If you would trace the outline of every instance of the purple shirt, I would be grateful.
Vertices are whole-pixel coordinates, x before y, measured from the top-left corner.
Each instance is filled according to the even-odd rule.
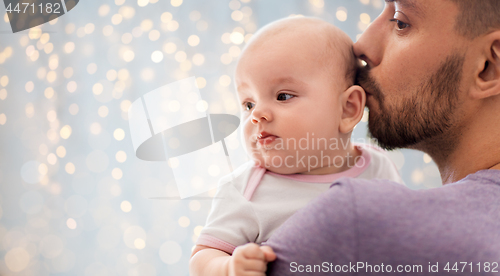
[[[321,274],[360,275],[401,275],[411,271],[410,275],[500,275],[500,170],[483,170],[470,175],[458,182],[427,190],[413,190],[386,180],[369,180],[345,178],[334,183],[329,190],[314,200],[287,220],[272,236],[266,243],[272,247],[277,255],[277,260],[269,264],[268,275],[298,275]]]

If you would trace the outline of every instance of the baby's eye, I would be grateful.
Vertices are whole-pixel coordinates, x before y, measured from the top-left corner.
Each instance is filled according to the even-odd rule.
[[[281,93],[277,96],[277,100],[280,101],[285,101],[291,99],[292,97],[296,97],[295,96],[287,93]]]
[[[255,105],[255,104],[250,102],[246,102],[242,105],[244,105],[245,110],[251,110]]]

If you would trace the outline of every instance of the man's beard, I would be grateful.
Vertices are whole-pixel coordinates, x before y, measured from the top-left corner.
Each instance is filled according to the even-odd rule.
[[[464,57],[457,54],[448,56],[439,68],[425,81],[421,87],[415,87],[413,91],[401,91],[401,93],[407,93],[408,97],[401,101],[392,103],[387,101],[378,84],[369,74],[369,70],[366,66],[360,69],[357,76],[357,82],[372,95],[373,99],[378,103],[378,108],[372,108],[369,113],[369,131],[371,136],[377,139],[380,146],[388,150],[399,148],[412,148],[427,151],[430,146],[446,147],[439,150],[448,151],[452,149],[454,145],[453,132],[449,130],[452,129],[454,117],[457,113],[458,95],[460,87]]]

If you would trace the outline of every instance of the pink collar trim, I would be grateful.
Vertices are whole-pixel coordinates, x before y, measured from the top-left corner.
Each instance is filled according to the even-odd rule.
[[[355,165],[351,168],[345,171],[339,173],[324,175],[316,175],[294,174],[289,174],[287,175],[275,173],[270,171],[265,172],[275,176],[303,182],[322,183],[331,183],[342,177],[349,177],[354,178],[358,176],[366,170],[369,165],[371,161],[371,155],[360,145],[354,145],[361,151],[362,155],[358,159]]]

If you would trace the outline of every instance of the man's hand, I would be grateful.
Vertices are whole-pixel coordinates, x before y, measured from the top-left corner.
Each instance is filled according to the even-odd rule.
[[[260,246],[254,243],[249,243],[242,246],[237,247],[234,251],[229,261],[228,266],[228,271],[229,276],[264,276],[267,268],[267,263],[276,259],[276,256],[271,247],[267,246]]]

